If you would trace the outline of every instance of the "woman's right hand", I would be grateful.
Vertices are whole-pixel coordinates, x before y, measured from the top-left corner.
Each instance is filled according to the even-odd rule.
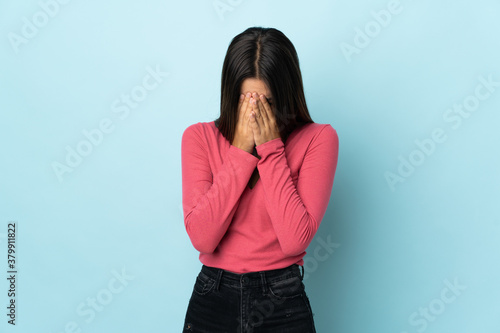
[[[252,153],[254,148],[255,143],[252,129],[250,125],[250,115],[252,108],[250,103],[251,93],[247,93],[246,95],[241,94],[238,106],[238,118],[235,130],[233,141],[231,144],[249,153]],[[245,96],[242,99],[241,96]]]

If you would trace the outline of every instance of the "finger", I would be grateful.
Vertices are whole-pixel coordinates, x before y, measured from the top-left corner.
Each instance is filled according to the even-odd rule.
[[[260,135],[260,128],[259,124],[258,124],[255,116],[255,112],[253,110],[250,115],[249,124],[254,134],[254,138],[256,134],[257,135]]]
[[[263,123],[263,126],[267,126],[268,122],[269,124],[269,119],[266,111],[265,108],[260,99],[258,99],[257,102],[257,106],[259,114],[259,120],[262,125]]]
[[[260,115],[258,110],[257,101],[253,96],[250,101],[251,109],[251,113],[253,113],[253,117],[255,121],[256,121],[259,126],[261,120]]]
[[[259,98],[257,93],[253,93],[253,109],[255,113],[255,117],[257,121],[261,122],[262,118],[262,116],[258,103]]]
[[[273,119],[274,117],[271,107],[267,100],[267,99],[264,95],[260,95],[260,101],[262,104],[265,111],[266,117],[268,119]]]
[[[247,93],[242,103],[240,112],[241,114],[242,119],[246,119],[247,117],[247,113],[250,105],[249,103],[251,96],[251,94],[249,93]]]
[[[241,110],[241,106],[243,103],[245,96],[244,94],[240,94],[238,104],[238,106],[237,110],[239,111]]]
[[[258,118],[259,114],[258,116],[258,108],[257,104],[258,96],[256,93],[253,93],[252,96],[251,101],[253,108],[254,109],[256,118]]]
[[[276,118],[272,110],[272,108],[266,97],[264,95],[260,95],[260,101],[263,109],[265,110],[264,113],[266,117],[265,119],[266,125],[270,130],[272,132],[279,135],[280,131],[277,124]]]
[[[266,124],[267,126],[276,132],[280,132],[279,131],[276,118],[271,106],[267,99],[264,95],[260,95],[260,100],[262,104],[265,111],[266,119],[265,118]]]

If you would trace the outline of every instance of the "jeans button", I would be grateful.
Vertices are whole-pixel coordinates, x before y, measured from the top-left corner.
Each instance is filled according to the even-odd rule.
[[[250,279],[246,276],[245,275],[242,279],[243,284],[248,284],[249,280]]]

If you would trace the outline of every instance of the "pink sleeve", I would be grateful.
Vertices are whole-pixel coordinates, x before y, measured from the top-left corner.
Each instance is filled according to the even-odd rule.
[[[328,123],[312,140],[308,147],[301,166],[296,187],[293,182],[285,154],[284,145],[280,138],[271,140],[256,147],[258,153],[261,158],[257,164],[265,193],[267,209],[280,245],[283,252],[290,256],[298,255],[305,251],[312,240],[324,216],[330,199],[338,158],[339,142],[336,130]]]
[[[195,249],[202,253],[212,253],[216,248],[229,227],[239,202],[241,195],[247,184],[258,162],[258,158],[243,150],[231,145],[218,172],[214,176],[208,158],[211,147],[206,143],[211,142],[200,135],[195,124],[188,127],[183,133],[181,147],[182,179],[182,197],[185,228]]]

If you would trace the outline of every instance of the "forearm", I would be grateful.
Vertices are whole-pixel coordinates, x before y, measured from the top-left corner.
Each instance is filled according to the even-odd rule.
[[[258,158],[234,146],[230,146],[224,161],[217,173],[213,175],[213,181],[192,181],[193,166],[187,158],[183,163],[183,196],[184,218],[186,230],[194,247],[202,253],[212,253],[215,249],[226,232],[231,222],[240,200],[241,195],[245,188],[251,175],[257,164]]]
[[[263,185],[266,206],[279,242],[283,252],[291,256],[300,254],[307,248],[314,236],[326,211],[330,199],[337,162],[338,152],[338,140],[335,131],[330,127],[322,139],[321,144],[312,147],[305,157],[295,186],[286,157],[283,143],[279,140],[274,140],[257,147],[261,159],[257,165]]]

